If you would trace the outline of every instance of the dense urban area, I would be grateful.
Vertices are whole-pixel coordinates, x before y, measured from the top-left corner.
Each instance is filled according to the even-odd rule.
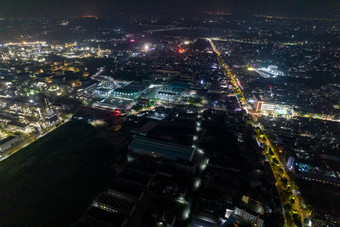
[[[210,226],[340,226],[340,74],[339,19],[273,17],[269,16],[238,16],[220,13],[211,13],[183,15],[174,13],[170,15],[123,14],[113,17],[98,17],[92,14],[81,17],[19,19],[0,18],[0,226],[7,226]]]

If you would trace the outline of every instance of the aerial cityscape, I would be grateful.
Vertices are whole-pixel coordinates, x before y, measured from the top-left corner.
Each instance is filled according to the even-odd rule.
[[[333,227],[340,226],[340,36],[339,1],[285,1],[231,1],[213,0],[209,2],[188,0],[134,1],[31,1],[14,0],[0,3],[0,226],[117,226],[201,227],[220,226],[293,227],[298,226]]]

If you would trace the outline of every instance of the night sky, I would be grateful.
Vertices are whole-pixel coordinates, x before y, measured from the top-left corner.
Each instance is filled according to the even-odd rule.
[[[98,16],[109,16],[118,12],[133,13],[143,12],[148,13],[168,11],[169,12],[198,12],[209,11],[214,12],[221,11],[230,13],[247,15],[260,14],[278,16],[309,17],[323,17],[334,18],[339,13],[340,5],[340,0],[96,0],[5,0],[0,0],[0,17],[56,16],[79,16],[87,14],[92,14]]]

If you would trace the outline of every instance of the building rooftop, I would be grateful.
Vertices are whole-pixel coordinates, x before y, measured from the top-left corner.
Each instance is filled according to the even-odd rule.
[[[194,148],[177,144],[162,141],[151,139],[144,137],[135,137],[132,141],[129,146],[133,151],[138,153],[139,152],[148,153],[153,156],[162,156],[171,159],[180,159],[191,160],[193,156],[194,150]]]
[[[151,177],[145,175],[128,169],[124,169],[124,170],[120,172],[116,177],[126,182],[129,182],[146,187],[147,187],[151,179]]]
[[[182,90],[189,89],[193,86],[191,85],[193,84],[187,83],[176,81],[174,82],[173,82],[167,85],[169,87],[173,89],[174,89],[178,90],[176,89]]]
[[[142,91],[146,89],[149,85],[149,84],[141,82],[135,81],[134,81],[123,87],[119,88],[116,89],[115,92],[128,93],[137,93]]]
[[[145,136],[154,128],[155,128],[158,123],[158,122],[153,121],[149,121],[146,123],[140,128],[133,131],[132,132],[140,135]]]
[[[138,172],[142,174],[151,176],[155,176],[158,170],[157,171],[157,167],[149,163],[137,162],[136,162],[129,164],[127,167],[127,169]]]
[[[87,211],[86,216],[93,218],[99,221],[105,222],[111,224],[111,226],[122,226],[126,219],[128,215],[127,214],[117,213],[112,213],[101,209],[93,206]]]
[[[143,192],[143,190],[130,184],[128,184],[118,180],[114,180],[116,181],[111,182],[109,186],[108,187],[109,191],[118,192],[118,193],[133,197],[138,198],[140,197]]]
[[[106,208],[107,209],[111,210],[114,212],[130,213],[130,212],[133,208],[134,204],[126,200],[115,197],[111,195],[107,194],[104,193],[103,195],[102,193],[96,201],[98,205],[98,206],[102,206]]]
[[[0,141],[0,145],[4,144],[11,140],[15,138],[14,136],[10,136]]]

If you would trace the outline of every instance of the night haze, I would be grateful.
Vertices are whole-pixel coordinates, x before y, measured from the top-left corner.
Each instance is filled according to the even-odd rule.
[[[19,226],[128,227],[339,227],[340,222],[340,58],[339,1],[330,0],[122,0],[0,0],[0,226],[11,227]]]
[[[220,12],[247,15],[261,14],[275,16],[312,17],[317,17],[326,18],[335,17],[339,12],[339,2],[335,0],[273,0],[269,1],[265,0],[213,0],[209,1],[203,0],[126,0],[122,1],[118,0],[99,0],[101,1],[90,0],[14,0],[9,1],[1,1],[0,6],[0,15],[8,17],[47,16],[80,16],[88,14],[100,16],[113,16],[111,15],[118,12],[131,13],[146,13],[173,12],[177,13],[186,12]]]

